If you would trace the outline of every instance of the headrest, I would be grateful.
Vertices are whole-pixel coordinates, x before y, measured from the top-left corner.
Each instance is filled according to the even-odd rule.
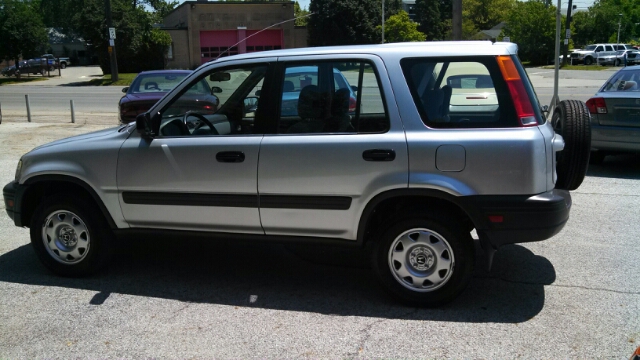
[[[304,119],[322,119],[325,108],[325,99],[319,89],[316,85],[308,85],[301,90],[298,101],[298,116]]]
[[[291,81],[284,81],[283,88],[283,92],[290,92],[294,91],[295,87],[294,88],[294,83]]]

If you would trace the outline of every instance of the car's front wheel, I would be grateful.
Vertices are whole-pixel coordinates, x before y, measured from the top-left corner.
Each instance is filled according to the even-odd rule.
[[[586,57],[584,60],[584,64],[587,65],[591,65],[593,61],[594,60],[590,57]]]
[[[110,256],[110,247],[113,235],[101,214],[86,201],[70,194],[59,194],[45,199],[37,208],[32,218],[30,226],[31,241],[36,253],[43,264],[54,273],[65,276],[82,276],[94,273],[102,268],[107,263]]]
[[[65,69],[66,67],[66,63],[60,63],[60,67],[61,69]]]
[[[470,280],[475,261],[473,241],[469,233],[465,232],[462,228],[430,214],[398,220],[386,230],[374,246],[372,266],[383,287],[393,296],[409,305],[420,306],[438,306],[452,300],[462,292]]]

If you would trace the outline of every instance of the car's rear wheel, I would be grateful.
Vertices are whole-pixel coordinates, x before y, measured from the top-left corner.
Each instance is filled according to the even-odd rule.
[[[100,212],[92,208],[90,204],[82,199],[69,194],[58,194],[44,200],[37,208],[32,218],[30,226],[31,241],[36,253],[43,264],[54,273],[65,276],[82,276],[94,273],[102,268],[107,262],[110,256],[110,247],[112,240],[112,234]]]
[[[66,63],[60,63],[60,67],[61,69],[65,69],[66,67]]]
[[[389,227],[375,244],[372,259],[372,266],[379,280],[387,291],[396,298],[410,305],[417,306],[437,306],[452,300],[462,292],[470,280],[475,261],[473,241],[469,233],[465,232],[462,228],[432,215],[425,214],[399,220]]]
[[[590,115],[585,103],[577,100],[562,100],[557,106],[552,117],[552,123],[554,130],[564,138],[565,144],[565,149],[557,153],[557,167],[556,165],[557,177],[556,188],[567,190],[574,190],[578,188],[584,179],[588,167],[591,143]]]

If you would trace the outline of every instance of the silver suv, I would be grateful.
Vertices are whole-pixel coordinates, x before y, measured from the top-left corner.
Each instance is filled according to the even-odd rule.
[[[191,235],[227,239],[280,240],[361,246],[371,250],[371,267],[385,289],[406,303],[433,306],[452,300],[467,286],[474,267],[474,241],[470,233],[475,229],[490,264],[494,252],[502,245],[548,239],[560,231],[568,220],[571,200],[568,190],[578,187],[584,177],[590,147],[579,144],[589,136],[582,123],[590,117],[587,109],[570,102],[558,107],[551,122],[546,121],[531,85],[517,57],[516,44],[481,42],[435,42],[282,50],[231,56],[203,64],[132,124],[44,144],[21,157],[14,180],[3,189],[6,210],[17,226],[30,226],[32,244],[41,261],[53,272],[68,276],[88,275],[102,268],[110,257],[114,236],[170,233],[182,239]],[[192,88],[204,79],[221,103],[214,114],[194,100]]]

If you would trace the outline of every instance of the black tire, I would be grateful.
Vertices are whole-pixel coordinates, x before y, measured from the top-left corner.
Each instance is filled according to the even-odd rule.
[[[462,228],[431,215],[416,216],[399,220],[392,224],[374,244],[372,256],[372,267],[378,279],[386,290],[395,298],[408,305],[430,307],[442,305],[454,299],[465,289],[472,275],[475,260],[473,239]],[[428,279],[436,279],[433,283]],[[405,247],[403,243],[411,244]]]
[[[584,64],[587,65],[591,65],[593,61],[594,60],[590,57],[586,57],[584,60]]]
[[[89,275],[98,271],[106,265],[110,257],[113,234],[97,207],[82,199],[70,194],[59,194],[47,198],[37,207],[31,221],[30,228],[31,242],[38,257],[47,268],[58,275],[76,277]]]
[[[61,69],[65,69],[66,67],[66,63],[60,63],[60,67]]]
[[[552,123],[554,130],[564,138],[565,146],[563,150],[557,153],[557,167],[556,165],[557,177],[556,188],[567,190],[576,190],[580,185],[584,179],[588,168],[591,145],[590,115],[585,103],[577,100],[563,100],[557,105],[552,118]]]
[[[589,163],[594,165],[598,165],[602,164],[604,160],[607,155],[605,152],[601,151],[592,151],[590,155],[589,162]]]

